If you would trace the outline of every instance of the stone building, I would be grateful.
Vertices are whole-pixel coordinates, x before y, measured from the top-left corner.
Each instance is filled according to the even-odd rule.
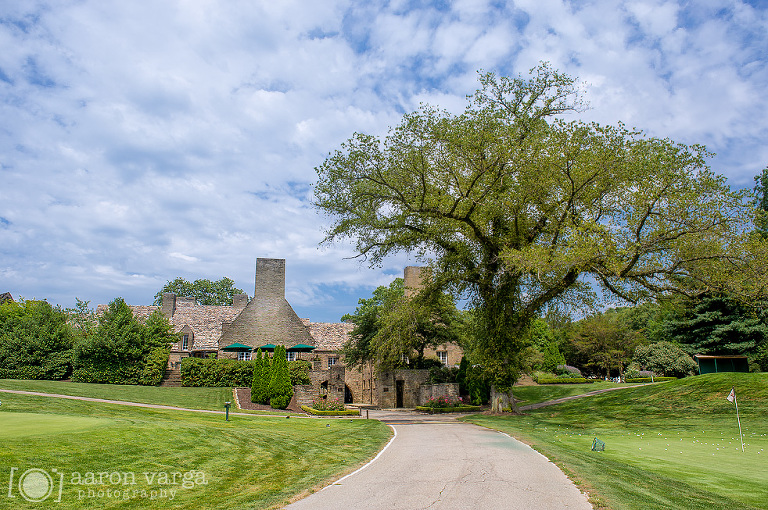
[[[177,296],[171,293],[163,294],[161,306],[131,306],[134,316],[143,321],[158,309],[168,318],[179,337],[178,342],[172,345],[168,368],[177,371],[183,358],[215,356],[221,358],[250,359],[252,352],[265,345],[284,345],[288,351],[289,359],[302,359],[312,362],[311,387],[302,389],[301,399],[310,400],[314,397],[336,398],[347,403],[361,403],[390,407],[412,407],[435,395],[434,390],[451,396],[457,391],[450,389],[435,389],[428,385],[428,372],[424,370],[400,370],[376,374],[371,367],[350,369],[344,366],[340,351],[355,325],[344,323],[315,323],[299,317],[285,298],[285,259],[258,258],[256,264],[254,295],[250,300],[246,294],[235,295],[232,306],[215,306],[199,305],[191,298]],[[447,366],[457,366],[462,358],[461,348],[450,343],[425,351],[425,355],[437,357]],[[409,266],[405,271],[406,296],[410,296],[423,287],[423,268]],[[297,346],[303,347],[292,351]]]

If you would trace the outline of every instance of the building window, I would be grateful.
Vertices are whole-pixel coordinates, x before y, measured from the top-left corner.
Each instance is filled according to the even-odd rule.
[[[445,366],[448,366],[448,356],[447,351],[437,351],[436,353],[439,361]]]
[[[287,360],[290,361],[294,361],[298,358],[296,357],[297,353],[293,351],[289,351],[288,353],[287,351]]]
[[[246,361],[251,360],[251,352],[245,351],[242,351],[238,352],[238,360],[244,360]]]
[[[328,360],[328,368],[330,368],[333,366],[338,362],[338,358],[336,357],[329,357]]]
[[[188,350],[189,348],[188,342],[189,340],[189,336],[185,334],[185,335],[182,336],[182,344],[181,349],[184,350]]]

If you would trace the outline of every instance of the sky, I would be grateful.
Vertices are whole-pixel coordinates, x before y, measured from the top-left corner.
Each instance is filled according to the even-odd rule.
[[[311,206],[316,167],[356,131],[382,136],[422,102],[460,113],[477,84],[478,69],[516,77],[543,61],[581,81],[590,107],[578,119],[639,128],[648,134],[690,144],[698,142],[717,154],[708,163],[734,187],[753,187],[753,177],[768,164],[768,1],[716,0],[673,2],[657,0],[382,1],[200,0],[27,0],[0,2],[0,293],[72,307],[78,297],[94,306],[122,296],[129,304],[150,304],[165,283],[177,277],[217,280],[225,275],[252,296],[256,257],[286,259],[286,297],[300,316],[319,322],[336,322],[379,285],[386,285],[417,261],[400,254],[373,268],[355,258],[352,244],[319,245],[330,221]]]

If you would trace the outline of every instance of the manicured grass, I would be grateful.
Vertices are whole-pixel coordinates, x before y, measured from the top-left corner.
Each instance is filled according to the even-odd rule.
[[[0,409],[0,482],[4,488],[0,495],[0,508],[40,508],[39,504],[25,501],[18,483],[30,469],[41,469],[51,475],[53,490],[42,506],[60,508],[269,508],[282,506],[298,494],[332,480],[371,458],[390,437],[390,429],[376,420],[348,419],[325,420],[308,418],[264,416],[231,416],[228,423],[218,414],[140,408],[45,397],[3,394]],[[11,471],[16,478],[10,488],[13,499],[7,498]],[[94,473],[93,484],[86,484],[88,473]],[[60,504],[55,502],[60,485],[62,489]],[[29,474],[22,486],[36,478]],[[185,472],[189,478],[183,487]]]
[[[233,399],[232,388],[154,387],[150,386],[99,384],[93,384],[53,381],[0,379],[0,388],[5,389],[30,391],[115,400],[143,403],[164,405],[194,409],[223,410],[224,403]],[[4,394],[0,392],[0,401],[4,399]]]
[[[768,508],[768,493],[764,487],[768,475],[768,374],[713,374],[653,385],[645,385],[606,393],[532,411],[523,416],[502,417],[475,415],[464,419],[478,424],[504,431],[530,444],[557,464],[589,493],[598,506],[614,509]],[[746,451],[742,453],[734,405],[725,399],[732,386],[736,386]],[[595,437],[607,442],[605,452],[592,452],[590,448]]]
[[[627,384],[620,384],[604,381],[581,384],[517,386],[513,387],[513,394],[516,399],[524,401],[518,405],[527,405],[587,393],[592,391],[610,388],[634,386]]]

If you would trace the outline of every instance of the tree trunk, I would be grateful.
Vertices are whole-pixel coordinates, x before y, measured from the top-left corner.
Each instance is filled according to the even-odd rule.
[[[518,414],[517,405],[511,390],[507,392],[498,392],[493,384],[490,391],[491,409],[491,413],[502,413],[504,408],[510,408],[513,414]]]

